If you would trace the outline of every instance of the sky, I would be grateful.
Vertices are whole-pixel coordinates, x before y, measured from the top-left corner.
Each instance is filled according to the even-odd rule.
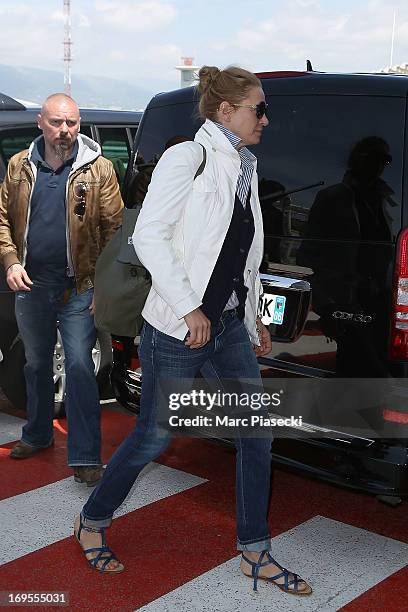
[[[179,74],[174,68],[183,56],[194,56],[196,65],[208,64],[222,67],[235,63],[253,71],[288,70],[303,70],[309,58],[316,70],[342,72],[370,72],[389,66],[394,9],[397,16],[396,21],[393,64],[408,63],[408,0],[162,0],[71,0],[73,54],[72,75],[74,93],[75,75],[107,76],[135,84],[153,92],[178,88],[180,80]],[[63,71],[63,0],[0,0],[0,63],[15,66],[25,66]]]

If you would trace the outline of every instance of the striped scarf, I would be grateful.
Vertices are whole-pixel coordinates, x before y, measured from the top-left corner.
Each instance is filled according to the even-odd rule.
[[[243,147],[238,150],[241,162],[241,168],[238,180],[236,193],[240,201],[245,208],[249,191],[256,158],[246,147]],[[215,124],[226,137],[236,150],[241,142],[240,138],[221,124],[215,121]]]

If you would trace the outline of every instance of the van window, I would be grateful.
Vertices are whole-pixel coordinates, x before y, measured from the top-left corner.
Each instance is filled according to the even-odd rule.
[[[338,211],[359,206],[363,209],[362,217],[365,227],[362,240],[394,240],[401,226],[401,183],[403,156],[404,112],[405,100],[400,98],[357,96],[310,95],[306,96],[269,96],[270,123],[264,132],[261,144],[253,149],[258,158],[259,190],[263,213],[265,234],[298,237],[323,237],[316,234],[318,225],[308,221],[312,207],[328,210],[333,205]],[[348,188],[353,181],[361,184],[354,176],[367,173],[366,182],[372,185],[368,190],[362,188],[356,202],[355,190]],[[350,239],[348,223],[338,223],[336,238]],[[350,156],[355,160],[350,174]]]
[[[133,163],[132,176],[128,176],[126,183],[125,196],[125,205],[130,208],[142,203],[148,187],[154,167],[166,148],[173,145],[186,140],[192,140],[202,121],[196,118],[196,113],[192,113],[192,108],[190,103],[151,108],[145,111],[141,130],[136,137],[135,146],[136,159]]]
[[[259,192],[263,214],[266,239],[265,250],[276,258],[276,245],[268,244],[273,236],[298,238],[313,237],[313,224],[308,224],[310,212],[315,202],[327,197],[326,188],[343,185],[350,156],[360,142],[360,155],[372,163],[372,150],[364,148],[364,139],[376,139],[374,162],[379,154],[384,163],[377,171],[378,187],[384,197],[370,198],[366,207],[364,240],[394,240],[401,226],[402,171],[405,99],[380,97],[319,95],[299,96],[276,96],[268,96],[270,112],[270,124],[265,130],[260,145],[251,148],[258,159]],[[140,139],[136,138],[137,150],[136,168],[156,163],[172,137],[193,137],[201,122],[190,103],[148,109],[145,114]],[[293,252],[287,263],[295,263],[295,252]],[[348,240],[347,229],[344,225],[343,238]]]
[[[6,166],[13,155],[28,148],[33,140],[42,133],[37,127],[22,127],[20,128],[14,128],[10,130],[0,130],[0,155]]]
[[[89,125],[84,125],[81,123],[80,129],[80,133],[85,135],[92,139],[93,139],[91,128],[91,126]]]
[[[146,111],[143,121],[143,129],[140,140],[137,144],[138,163],[156,163],[166,148],[166,144],[172,143],[172,139],[180,137],[188,140],[193,139],[195,133],[203,121],[198,120],[194,120],[191,103],[172,105],[164,107],[157,107]]]
[[[126,127],[104,127],[98,126],[97,129],[98,133],[103,155],[112,161],[120,184],[124,183],[123,182],[130,154],[130,145]]]

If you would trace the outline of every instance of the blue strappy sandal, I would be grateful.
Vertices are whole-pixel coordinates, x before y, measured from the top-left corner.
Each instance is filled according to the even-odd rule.
[[[254,581],[253,591],[257,591],[257,585],[258,579],[267,581],[279,587],[283,591],[290,594],[302,596],[309,595],[312,593],[311,587],[301,578],[296,574],[284,568],[273,558],[269,552],[265,550],[260,555],[257,562],[255,562],[246,557],[244,553],[242,553],[242,557],[252,568],[252,577]],[[270,564],[275,564],[281,571],[281,572],[271,577],[258,576],[260,568]],[[299,590],[299,586],[301,583],[305,584],[311,590]],[[284,576],[284,583],[275,582]],[[262,562],[266,555],[267,560]],[[292,580],[289,576],[293,576]]]
[[[81,516],[79,518],[79,527],[77,532],[74,527],[74,534],[84,553],[87,561],[92,567],[101,572],[108,573],[118,573],[124,570],[124,567],[106,544],[105,535],[105,528],[96,529],[98,528],[91,528],[84,525]],[[85,549],[83,547],[80,539],[82,530],[90,532],[95,532],[101,534],[102,542],[102,546]],[[114,569],[108,569],[107,566],[112,559],[116,561],[120,564]],[[98,553],[95,557],[89,558],[86,556],[90,553]]]

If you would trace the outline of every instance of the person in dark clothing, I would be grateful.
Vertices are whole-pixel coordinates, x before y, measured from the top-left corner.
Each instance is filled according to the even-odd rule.
[[[392,160],[388,144],[380,137],[372,136],[363,139],[354,146],[349,155],[347,169],[342,182],[319,191],[311,209],[302,244],[297,256],[297,264],[313,268],[313,275],[310,279],[313,292],[313,309],[319,315],[322,331],[337,342],[336,368],[338,376],[361,377],[376,377],[387,376],[387,368],[379,356],[386,351],[380,349],[387,340],[387,308],[385,286],[389,258],[383,258],[383,251],[374,243],[391,241],[391,233],[388,212],[390,206],[394,206],[392,189],[381,177],[385,168]],[[373,320],[370,326],[336,319],[332,316],[334,311],[344,311],[348,313],[371,315]],[[324,257],[320,245],[324,239]]]
[[[93,276],[97,257],[121,223],[122,202],[112,163],[101,156],[100,145],[80,133],[80,115],[76,102],[64,94],[53,94],[46,99],[38,116],[38,124],[43,133],[25,150],[11,158],[0,194],[0,256],[6,271],[8,285],[15,293],[15,311],[20,334],[24,344],[26,363],[24,371],[27,391],[27,424],[23,426],[22,438],[11,450],[11,459],[26,459],[53,444],[54,389],[53,372],[53,355],[56,342],[57,322],[64,346],[66,381],[66,408],[68,423],[68,464],[73,467],[75,480],[93,486],[99,481],[102,471],[100,452],[100,407],[92,353],[96,340],[96,332],[93,319]]]

